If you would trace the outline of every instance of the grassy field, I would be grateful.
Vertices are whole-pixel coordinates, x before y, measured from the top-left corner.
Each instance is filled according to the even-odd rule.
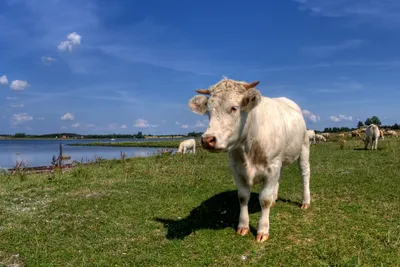
[[[177,148],[182,140],[172,140],[170,141],[155,141],[133,142],[101,142],[83,143],[79,143],[69,144],[67,145],[74,146],[97,146],[118,147],[158,147],[173,148]],[[200,147],[200,144],[197,140],[197,146]]]
[[[12,176],[4,174],[0,176],[0,261],[5,265],[13,263],[29,266],[303,266],[400,266],[400,139],[387,139],[379,143],[379,151],[357,150],[362,147],[361,141],[348,141],[344,150],[340,150],[338,144],[331,142],[311,146],[311,209],[300,210],[302,187],[297,164],[285,169],[277,204],[271,211],[271,228],[269,241],[261,244],[255,242],[255,231],[244,237],[235,234],[239,209],[236,190],[228,165],[227,155],[210,153],[201,150],[195,155],[175,155],[100,162],[92,166],[78,167],[66,173],[47,174],[27,176],[22,174]],[[258,203],[258,185],[253,190],[249,207],[251,227],[255,228],[260,215],[260,207]]]

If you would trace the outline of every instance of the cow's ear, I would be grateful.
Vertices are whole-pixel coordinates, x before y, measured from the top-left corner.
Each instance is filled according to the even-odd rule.
[[[250,112],[254,107],[258,105],[258,104],[261,100],[261,96],[262,97],[260,93],[257,89],[252,88],[252,89],[247,90],[244,95],[241,104],[242,110],[246,112]]]
[[[195,113],[202,115],[203,115],[206,113],[207,109],[207,103],[208,99],[206,96],[202,95],[196,95],[189,100],[188,105],[191,110]]]

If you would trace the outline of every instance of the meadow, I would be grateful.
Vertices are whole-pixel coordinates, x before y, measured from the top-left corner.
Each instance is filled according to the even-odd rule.
[[[235,234],[238,219],[239,207],[236,190],[226,154],[210,153],[199,149],[196,155],[162,155],[151,157],[104,161],[100,160],[88,166],[78,166],[69,171],[29,175],[22,173],[12,175],[4,173],[0,175],[0,266],[15,263],[23,266],[267,266],[400,266],[400,138],[388,138],[378,143],[379,151],[363,150],[363,143],[358,140],[347,142],[343,150],[336,141],[311,145],[311,209],[301,211],[302,184],[297,164],[284,169],[277,205],[271,211],[271,227],[269,240],[261,244],[255,242],[256,227],[260,214],[258,199],[259,186],[253,187],[249,208],[252,231],[245,237]]]

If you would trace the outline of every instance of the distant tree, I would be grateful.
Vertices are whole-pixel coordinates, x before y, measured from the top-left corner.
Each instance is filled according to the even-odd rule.
[[[365,122],[365,125],[375,124],[379,126],[381,125],[381,123],[380,119],[376,116],[372,116],[371,118],[367,118]]]
[[[135,135],[135,138],[139,139],[143,139],[144,137],[143,133],[140,131],[139,130],[138,134]]]
[[[22,138],[26,137],[26,134],[21,132],[22,133],[15,133],[14,136],[16,138]]]
[[[204,133],[202,132],[196,132],[192,131],[194,132],[190,132],[186,135],[188,136],[195,137],[199,137]]]
[[[363,126],[364,126],[363,122],[359,121],[357,125],[357,128],[359,128]]]
[[[396,123],[395,123],[392,128],[395,130],[400,128],[400,126]]]

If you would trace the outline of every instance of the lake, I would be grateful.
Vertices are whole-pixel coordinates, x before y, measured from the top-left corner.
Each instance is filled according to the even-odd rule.
[[[61,143],[63,147],[63,155],[67,155],[71,156],[71,160],[64,160],[63,163],[70,163],[74,160],[79,162],[88,160],[92,160],[96,157],[101,157],[107,159],[120,158],[121,151],[125,153],[127,158],[134,157],[153,156],[160,148],[136,147],[111,147],[89,146],[69,146],[66,144],[79,143],[102,142],[110,142],[110,139],[102,140],[65,140],[56,139],[52,140],[0,140],[0,168],[13,168],[17,161],[24,161],[27,167],[51,165],[53,155],[58,156],[59,148],[59,144]],[[111,142],[136,142],[157,141],[153,140],[124,139],[113,141]],[[162,138],[156,140],[158,141],[169,140],[180,140],[178,139],[160,139]],[[177,150],[175,149],[173,153]]]

